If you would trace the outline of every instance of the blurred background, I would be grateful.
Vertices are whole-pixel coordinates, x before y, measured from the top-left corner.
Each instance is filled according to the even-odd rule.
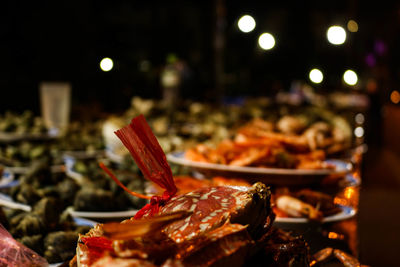
[[[19,108],[38,108],[38,84],[43,81],[69,81],[73,86],[73,104],[98,105],[106,111],[121,111],[129,105],[129,99],[134,95],[157,98],[162,96],[161,74],[166,65],[173,61],[181,63],[184,72],[180,95],[184,97],[214,101],[226,97],[249,96],[274,96],[277,92],[290,91],[295,80],[311,84],[316,93],[327,94],[339,91],[377,96],[375,100],[380,105],[389,102],[399,78],[399,5],[396,1],[379,4],[369,1],[336,1],[328,4],[320,1],[285,1],[281,2],[251,1],[220,1],[158,1],[147,3],[136,1],[65,1],[60,2],[42,1],[35,3],[28,1],[7,1],[1,17],[1,50],[7,52],[2,55],[1,74],[1,88],[7,89],[8,97],[1,100],[1,109],[14,108],[17,102]],[[341,44],[332,44],[327,39],[327,29],[334,25],[341,26],[345,35]],[[272,48],[265,50],[259,46],[259,38],[262,33],[270,33],[275,42]],[[360,79],[354,87],[343,82],[343,73],[350,68]],[[309,72],[316,67],[323,73],[323,82],[314,85],[309,78]],[[113,63],[112,69],[104,73],[99,65],[103,58],[110,58]],[[237,23],[245,14],[252,15],[255,25],[253,30],[251,21],[243,20],[244,30],[240,30]]]
[[[32,110],[37,116],[41,113],[39,85],[45,82],[61,82],[69,84],[71,89],[71,120],[98,119],[111,114],[120,114],[131,106],[131,99],[136,96],[165,101],[170,104],[177,100],[188,100],[208,103],[216,106],[239,105],[248,98],[265,98],[273,102],[292,106],[315,105],[339,113],[346,113],[354,131],[354,138],[361,138],[367,149],[363,167],[363,185],[360,208],[368,212],[360,213],[360,218],[369,217],[360,224],[360,253],[362,261],[368,264],[378,263],[383,254],[394,255],[395,239],[390,239],[388,245],[380,246],[389,229],[396,229],[399,221],[398,215],[389,218],[388,214],[398,209],[400,178],[400,3],[396,1],[245,1],[74,1],[17,1],[4,2],[0,18],[0,48],[2,52],[0,68],[0,85],[3,95],[0,99],[0,112]],[[378,245],[380,252],[369,253]]]

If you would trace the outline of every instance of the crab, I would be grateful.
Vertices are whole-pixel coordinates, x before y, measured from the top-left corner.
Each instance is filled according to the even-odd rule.
[[[244,261],[256,247],[260,247],[270,232],[274,217],[270,207],[270,191],[265,185],[258,183],[250,187],[221,186],[213,187],[205,187],[173,198],[161,207],[157,215],[149,216],[150,212],[145,214],[141,219],[130,219],[123,222],[99,225],[86,235],[80,237],[79,250],[78,254],[80,266],[90,266],[103,258],[106,254],[109,264],[114,261],[119,262],[121,258],[138,260],[159,265],[165,264],[167,260],[187,266],[209,266],[232,258],[239,253]],[[243,262],[237,262],[237,266],[242,266]],[[90,240],[97,241],[96,245]],[[201,259],[202,263],[197,261]],[[103,244],[102,248],[99,244]]]
[[[169,167],[164,154],[142,115],[133,119],[131,124],[116,132],[130,152],[145,176],[166,190],[161,196],[150,197],[128,192],[136,196],[150,198],[150,202],[146,205],[132,218],[119,223],[109,223],[102,225],[98,225],[86,234],[79,237],[77,249],[77,256],[71,261],[70,266],[212,266],[242,266],[251,258],[259,253],[276,235],[272,228],[275,216],[271,208],[271,193],[270,188],[261,183],[257,183],[251,186],[219,186],[203,187],[181,195],[176,195],[177,190]],[[120,185],[128,191],[102,163],[101,167]],[[292,241],[283,239],[283,243]]]

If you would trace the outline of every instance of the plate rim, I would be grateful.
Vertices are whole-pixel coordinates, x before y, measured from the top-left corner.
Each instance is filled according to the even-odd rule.
[[[357,210],[350,206],[337,205],[342,211],[336,214],[329,216],[323,218],[321,222],[322,223],[328,223],[341,221],[346,220],[352,218],[357,214]],[[306,224],[311,222],[308,218],[304,218],[284,217],[276,217],[274,223],[283,224]]]
[[[124,218],[133,217],[136,213],[138,211],[137,209],[133,209],[122,211],[106,211],[108,212],[100,211],[77,211],[73,208],[72,207],[67,209],[69,213],[72,217],[89,218],[97,218],[101,219],[112,218]]]
[[[80,217],[73,217],[73,220],[76,225],[81,226],[88,226],[93,227],[98,224],[100,223],[86,218]]]
[[[32,210],[32,206],[18,202],[14,201],[14,199],[10,196],[8,194],[2,193],[0,191],[0,198],[1,202],[3,202],[0,206],[8,207],[13,206],[12,208],[15,209],[19,209],[23,210],[27,212],[31,212]]]
[[[2,172],[0,179],[0,189],[8,188],[10,187],[9,185],[13,183],[15,178],[15,175],[13,173],[6,169],[5,168]],[[6,177],[5,176],[5,175],[9,176],[8,178]]]
[[[276,168],[254,167],[231,166],[227,165],[212,163],[201,162],[197,162],[183,158],[185,151],[175,151],[177,152],[167,153],[167,160],[172,163],[190,167],[195,168],[213,170],[244,173],[259,174],[269,174],[292,175],[333,175],[350,173],[353,167],[350,162],[347,162],[343,160],[335,159],[329,159],[325,161],[328,162],[346,164],[346,168],[340,170],[324,169],[292,169]]]

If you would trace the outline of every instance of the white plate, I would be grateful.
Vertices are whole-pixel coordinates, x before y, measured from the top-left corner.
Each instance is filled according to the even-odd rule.
[[[76,165],[76,158],[72,156],[66,155],[64,155],[63,158],[65,167],[65,171],[67,176],[73,179],[79,183],[82,183],[83,181],[84,175],[75,171],[74,168],[75,163]]]
[[[76,211],[72,208],[69,208],[68,211],[69,212],[71,216],[76,217],[88,218],[97,219],[125,219],[130,218],[134,216],[138,210],[117,211],[108,212],[88,211]]]
[[[0,193],[0,206],[3,206],[12,209],[17,209],[29,212],[32,210],[31,206],[17,202],[16,202],[9,196],[5,194]]]
[[[77,217],[73,217],[74,223],[79,226],[86,226],[93,227],[98,224],[98,222],[91,220],[83,218]]]
[[[15,180],[14,181],[14,177],[13,173],[6,170],[4,170],[1,177],[0,178],[0,189],[9,188],[18,185],[19,181]]]
[[[326,162],[335,166],[335,169],[293,169],[275,168],[253,167],[249,167],[231,166],[220,164],[197,162],[189,160],[184,157],[184,152],[175,152],[167,155],[168,162],[169,161],[176,164],[190,167],[199,172],[209,176],[220,176],[240,178],[247,178],[251,180],[265,182],[265,183],[283,185],[291,185],[308,184],[318,182],[320,182],[323,177],[330,175],[343,175],[350,172],[352,169],[352,164],[341,160],[326,160]]]
[[[325,217],[321,222],[324,223],[328,223],[340,221],[352,218],[357,214],[356,210],[351,207],[347,206],[340,206],[341,212],[338,213],[330,216]],[[311,221],[309,219],[305,218],[298,218],[280,217],[276,217],[274,223],[281,224],[303,224],[308,223]]]

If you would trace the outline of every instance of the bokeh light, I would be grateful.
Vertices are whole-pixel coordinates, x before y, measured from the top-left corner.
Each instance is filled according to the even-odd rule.
[[[364,135],[364,128],[360,126],[359,126],[355,128],[354,131],[354,135],[359,138],[363,137]]]
[[[359,114],[356,114],[355,118],[355,122],[358,124],[363,124],[365,120],[365,118],[363,114],[361,113],[357,113]]]
[[[392,91],[392,92],[390,96],[390,100],[395,104],[398,104],[400,101],[400,93],[396,90]]]
[[[313,83],[317,83],[317,84],[322,82],[323,80],[323,73],[318,69],[312,69],[309,74],[309,78]]]
[[[269,50],[273,48],[275,45],[275,38],[269,33],[264,33],[262,34],[261,34],[258,40],[258,43],[261,48],[265,50]]]
[[[357,22],[353,20],[349,20],[347,24],[347,29],[351,32],[357,32],[358,30],[358,26]]]
[[[245,15],[241,17],[238,22],[238,27],[242,32],[247,33],[253,31],[256,25],[256,23],[253,17],[249,15]]]
[[[346,84],[353,86],[354,85],[358,82],[358,77],[356,73],[352,70],[346,70],[343,76],[343,78]]]
[[[108,58],[103,58],[100,62],[100,67],[102,71],[106,72],[110,71],[113,67],[113,63],[112,59]]]
[[[327,32],[327,38],[330,43],[336,45],[340,45],[344,43],[346,39],[346,33],[342,26],[330,26]]]

